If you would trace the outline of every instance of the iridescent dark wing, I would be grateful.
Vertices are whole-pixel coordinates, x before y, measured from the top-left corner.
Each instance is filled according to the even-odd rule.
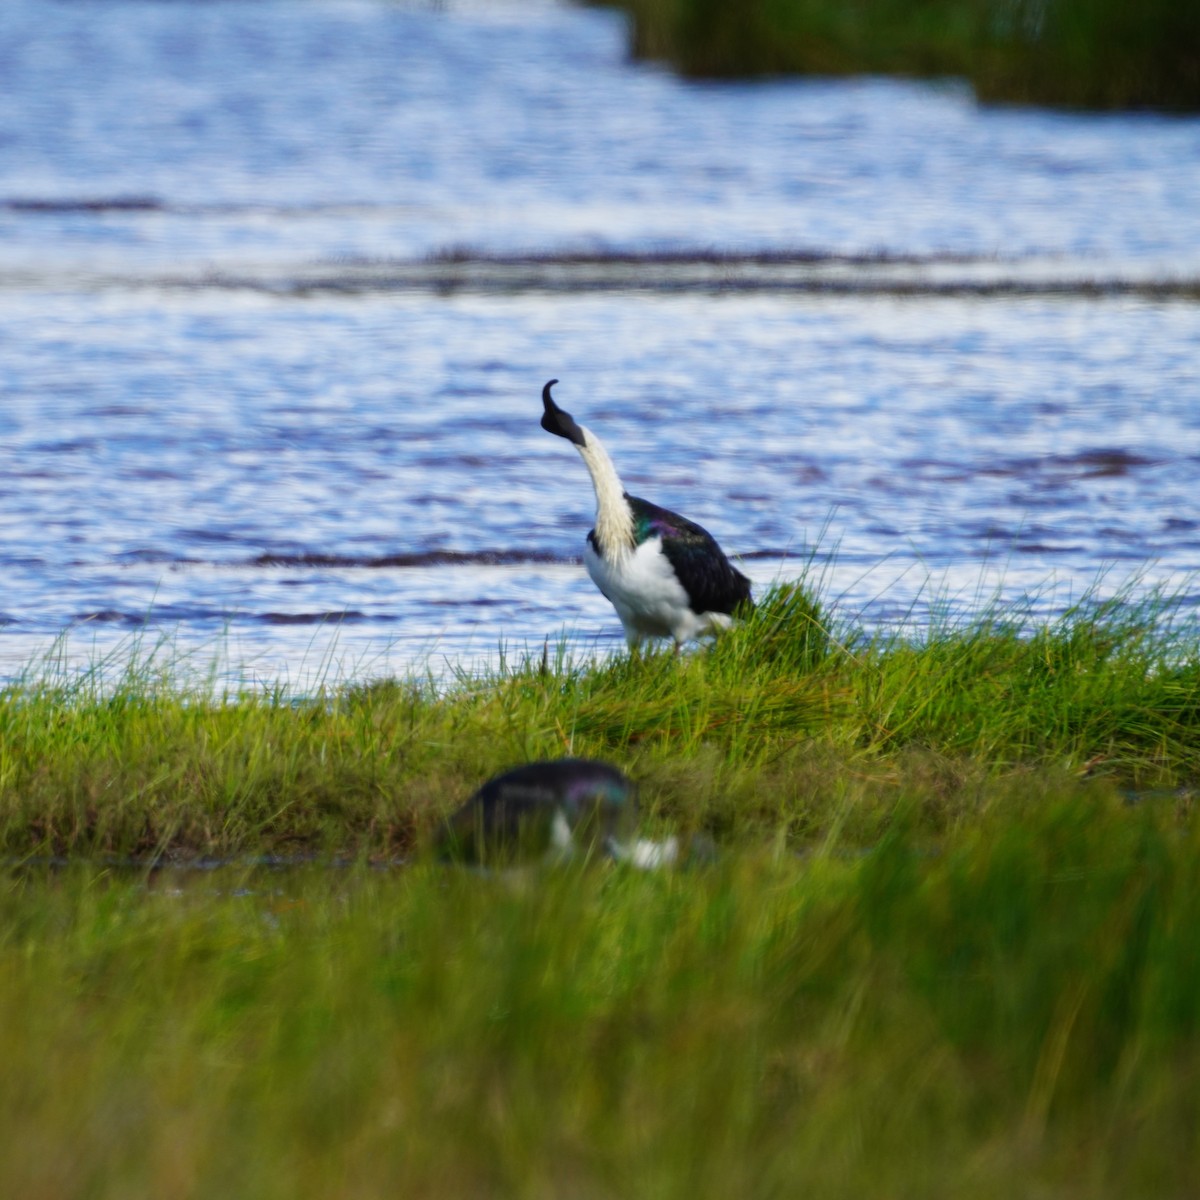
[[[639,544],[657,536],[662,538],[663,551],[685,591],[694,612],[732,613],[739,604],[751,604],[750,581],[732,565],[711,535],[702,527],[678,514],[640,498],[625,494],[634,516],[635,535]]]

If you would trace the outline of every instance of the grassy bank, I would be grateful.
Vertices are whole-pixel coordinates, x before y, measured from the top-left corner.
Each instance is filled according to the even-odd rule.
[[[870,846],[888,826],[898,805],[916,804],[923,829],[935,835],[1013,794],[1077,788],[1172,791],[1183,805],[1200,776],[1200,655],[1195,628],[1178,606],[1160,597],[1087,601],[1052,624],[1028,629],[1017,613],[987,613],[967,624],[936,626],[918,641],[873,637],[840,627],[802,590],[784,587],[767,594],[754,617],[708,652],[676,659],[668,654],[585,663],[533,659],[440,692],[423,684],[383,682],[304,699],[251,695],[222,699],[187,692],[136,662],[116,684],[26,682],[0,695],[0,852],[129,857],[314,853],[388,858],[407,855],[435,834],[445,814],[490,775],[517,762],[569,753],[610,758],[640,782],[649,822],[701,829],[734,846],[780,836],[797,849],[828,842]]]
[[[1190,610],[1161,597],[1086,602],[1054,623],[1031,626],[1010,612],[932,628],[920,641],[868,637],[838,625],[802,591],[779,587],[714,652],[583,664],[536,660],[447,689],[387,682],[306,698],[190,694],[143,662],[114,684],[31,679],[0,697],[0,967],[0,1195],[30,1197],[563,1197],[979,1196],[1184,1197],[1193,1192],[1197,1162],[1195,1080],[1200,1068],[1200,848],[1190,805],[1200,769],[1200,655]],[[721,847],[715,864],[648,874],[608,863],[491,875],[429,862],[371,867],[417,849],[481,778],[513,762],[568,751],[612,757],[641,782],[648,826],[706,829]],[[355,856],[350,867],[115,868],[104,861],[295,852]]]
[[[80,868],[5,876],[0,889],[0,1194],[27,1197],[474,1197],[980,1196],[1181,1197],[1193,1194],[1200,1153],[1195,1135],[1200,1009],[1200,856],[1195,838],[1153,812],[1077,799],[994,812],[932,854],[900,827],[861,858],[743,853],[689,874],[558,868],[511,879],[447,869],[192,873],[139,879]]]
[[[735,78],[794,73],[824,75],[872,73],[925,77],[958,76],[969,79],[982,99],[1097,108],[1200,109],[1200,7],[1177,0],[1152,0],[1135,6],[1116,0],[873,0],[750,0],[734,5],[715,0],[619,0],[632,19],[634,52],[640,56],[666,59],[683,72],[696,77]]]

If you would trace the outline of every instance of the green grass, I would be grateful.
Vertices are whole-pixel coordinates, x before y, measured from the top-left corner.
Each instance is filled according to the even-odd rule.
[[[573,663],[565,654],[517,661],[482,679],[462,678],[445,691],[426,683],[383,681],[299,699],[280,693],[214,698],[206,687],[188,690],[136,660],[116,683],[30,677],[0,694],[0,853],[153,859],[168,856],[314,853],[385,858],[407,855],[436,835],[445,816],[485,778],[515,763],[569,753],[610,758],[640,782],[648,822],[706,831],[735,845],[781,836],[794,848],[812,847],[836,838],[858,847],[878,841],[897,805],[918,794],[924,829],[936,835],[1035,779],[1037,788],[1086,780],[1114,789],[1168,789],[1186,797],[1200,778],[1200,654],[1196,629],[1181,601],[1156,595],[1087,600],[1053,623],[1037,626],[997,608],[967,623],[939,622],[917,642],[842,629],[802,587],[787,585],[766,594],[752,619],[707,651],[676,659],[668,653]]]
[[[211,872],[143,878],[82,868],[9,874],[0,894],[0,1194],[25,1197],[480,1197],[979,1196],[1180,1197],[1192,1194],[1198,1162],[1196,1080],[1200,1064],[1200,846],[1167,812],[1077,797],[995,811],[932,855],[901,821],[874,851],[855,857],[744,851],[702,871],[645,874],[613,867],[551,869],[513,877],[434,868]]]
[[[634,50],[639,56],[665,58],[690,76],[729,78],[791,73],[830,75],[857,73],[966,77],[983,99],[1096,108],[1200,109],[1200,7],[1178,0],[1151,0],[1134,6],[1119,0],[749,0],[733,5],[718,0],[614,0],[632,17]]]
[[[1196,1083],[1200,1068],[1200,849],[1191,808],[1199,771],[1200,659],[1195,621],[1182,597],[1095,595],[1049,625],[997,607],[968,622],[939,621],[919,639],[868,636],[835,620],[805,589],[783,585],[764,596],[754,617],[707,652],[572,663],[561,652],[448,686],[383,681],[305,698],[188,691],[145,657],[114,683],[32,674],[0,700],[0,1042],[0,1195],[28,1197],[472,1197],[1079,1196],[1120,1198],[1190,1196],[1200,1161]],[[606,863],[486,875],[413,856],[481,778],[517,761],[568,752],[609,756],[640,781],[648,829],[706,830],[721,848],[715,864],[648,874]],[[349,866],[153,868],[173,858],[299,853],[352,859]]]

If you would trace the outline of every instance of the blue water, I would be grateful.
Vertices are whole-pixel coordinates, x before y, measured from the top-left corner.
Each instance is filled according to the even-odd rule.
[[[623,22],[611,13],[547,3],[410,5],[357,0],[5,0],[0,20],[0,672],[11,677],[51,651],[68,668],[150,651],[252,682],[358,678],[424,667],[440,674],[564,636],[581,653],[621,645],[618,623],[577,562],[591,515],[590,483],[570,445],[539,430],[541,384],[558,376],[558,400],[605,439],[630,489],[706,524],[759,585],[796,574],[814,545],[827,592],[855,620],[920,627],[937,602],[964,613],[993,598],[1034,595],[1045,612],[1131,576],[1188,589],[1200,562],[1200,119],[979,108],[962,86],[867,80],[698,85],[628,60]]]

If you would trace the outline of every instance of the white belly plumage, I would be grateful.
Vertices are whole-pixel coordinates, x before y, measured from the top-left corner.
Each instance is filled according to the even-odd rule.
[[[718,613],[693,613],[688,596],[663,551],[661,537],[655,537],[640,544],[631,552],[609,559],[602,558],[589,542],[585,544],[584,563],[592,580],[613,605],[623,625],[628,642],[633,646],[645,637],[672,637],[678,644],[701,636],[716,627],[726,628],[732,623],[729,615]]]

